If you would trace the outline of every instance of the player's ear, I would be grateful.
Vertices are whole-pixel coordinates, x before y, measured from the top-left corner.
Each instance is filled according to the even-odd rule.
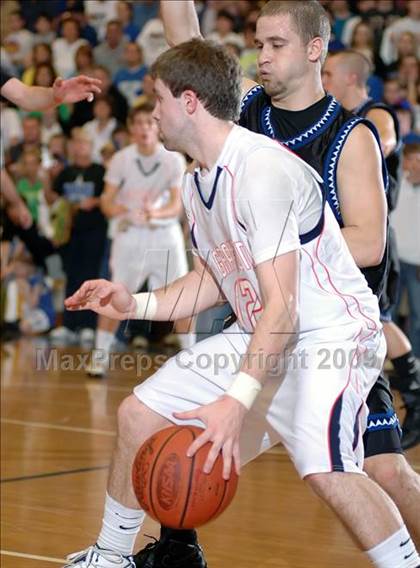
[[[321,60],[322,52],[323,54],[324,44],[323,40],[319,37],[315,37],[308,43],[307,50],[309,59],[311,62],[315,62]]]
[[[188,114],[192,115],[196,111],[198,104],[198,98],[195,92],[191,90],[187,90],[183,92],[181,96],[187,113]]]

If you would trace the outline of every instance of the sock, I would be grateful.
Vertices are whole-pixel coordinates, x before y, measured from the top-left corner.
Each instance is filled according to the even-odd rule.
[[[193,346],[196,342],[196,334],[194,333],[179,333],[178,336],[180,344],[182,349],[187,349]]]
[[[399,530],[384,541],[366,552],[374,565],[378,568],[417,568],[420,564],[420,558],[417,552],[414,544],[404,524]]]
[[[102,527],[97,542],[98,547],[120,553],[124,556],[128,556],[132,554],[136,539],[145,518],[145,513],[140,509],[133,509],[125,507],[116,501],[107,493],[105,503],[105,507]]]
[[[110,352],[114,339],[114,333],[98,329],[96,333],[95,344],[95,349],[96,353],[95,357],[100,361],[106,363],[108,362]]]
[[[413,390],[420,389],[420,370],[418,367],[416,359],[411,349],[409,352],[397,358],[391,360],[392,363],[397,376],[392,382],[394,387],[401,392],[407,392]]]
[[[170,539],[176,540],[188,544],[195,544],[197,541],[197,534],[195,530],[180,530],[172,529],[167,527],[161,526],[160,538],[161,540]]]

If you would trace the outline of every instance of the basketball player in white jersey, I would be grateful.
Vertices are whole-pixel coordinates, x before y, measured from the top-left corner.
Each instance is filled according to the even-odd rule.
[[[144,103],[130,111],[129,126],[134,143],[114,154],[107,170],[105,191],[101,201],[103,211],[111,220],[112,240],[110,266],[113,281],[124,283],[132,293],[139,290],[147,280],[150,289],[160,288],[185,274],[188,270],[184,240],[179,220],[182,210],[180,191],[186,162],[180,154],[166,150],[159,141],[159,134],[156,122],[152,117],[153,107],[150,103]],[[92,361],[86,372],[92,376],[103,376],[109,364],[109,354],[118,325],[115,320],[100,316]],[[190,321],[176,322],[175,326],[182,347],[187,348],[195,343],[195,335],[189,331]]]
[[[197,39],[182,44],[162,54],[152,68],[157,99],[155,114],[167,149],[185,152],[197,161],[198,168],[184,179],[183,197],[197,257],[197,268],[167,287],[154,292],[133,295],[122,285],[101,280],[87,281],[66,303],[67,309],[91,309],[119,320],[133,317],[163,320],[187,317],[216,304],[222,294],[233,306],[239,321],[219,335],[207,339],[172,359],[122,403],[119,412],[118,439],[110,474],[103,526],[96,545],[70,557],[68,566],[107,568],[145,565],[140,558],[131,557],[135,538],[145,515],[138,507],[131,484],[131,464],[139,445],[154,432],[173,423],[204,425],[205,430],[188,451],[189,456],[209,440],[213,445],[203,470],[210,471],[219,451],[224,457],[224,477],[281,439],[301,476],[334,511],[378,568],[418,568],[420,559],[395,505],[377,484],[363,474],[363,446],[361,437],[366,425],[366,398],[382,364],[385,350],[377,301],[355,263],[330,209],[326,206],[318,174],[277,142],[233,125],[238,116],[242,77],[238,62],[222,47]],[[321,365],[323,350],[343,357],[341,364]],[[153,566],[171,566],[171,552],[167,550],[163,562],[157,549]]]

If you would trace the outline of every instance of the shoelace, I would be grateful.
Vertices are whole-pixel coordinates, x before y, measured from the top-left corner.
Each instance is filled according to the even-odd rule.
[[[124,568],[136,568],[132,560],[124,557],[120,554],[116,552],[99,548],[95,546],[91,546],[85,550],[69,555],[65,560],[69,563],[64,566],[64,568],[70,568],[80,562],[84,562],[80,566],[80,568],[88,568],[95,554],[98,558],[102,558],[122,567],[125,561],[130,563],[124,566]]]

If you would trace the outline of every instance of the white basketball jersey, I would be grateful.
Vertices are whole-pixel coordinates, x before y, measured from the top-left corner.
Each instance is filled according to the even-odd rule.
[[[168,203],[170,196],[170,189],[174,187],[181,187],[185,166],[185,160],[181,154],[167,150],[159,143],[155,152],[148,157],[139,152],[136,144],[132,144],[116,153],[112,158],[106,173],[105,181],[120,188],[115,202],[123,205],[132,211],[144,208],[146,201],[157,209]],[[166,225],[177,221],[177,218],[153,220],[151,225]]]
[[[234,126],[214,167],[205,175],[198,169],[192,174],[185,174],[183,200],[190,226],[193,245],[197,253],[207,264],[234,310],[243,329],[252,332],[264,306],[254,266],[294,250],[300,250],[300,291],[299,328],[300,338],[325,331],[331,341],[331,328],[353,324],[360,325],[361,332],[380,330],[378,303],[353,259],[329,207],[325,207],[320,186],[321,179],[313,169],[287,149],[276,142],[238,126]]]

